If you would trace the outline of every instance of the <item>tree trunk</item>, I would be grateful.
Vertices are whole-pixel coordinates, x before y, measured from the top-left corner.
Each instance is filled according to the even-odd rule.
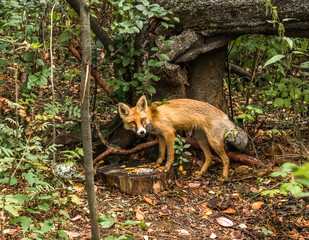
[[[261,33],[262,34],[278,34],[278,23],[275,27],[266,21],[272,19],[270,8],[266,16],[266,5],[260,0],[203,0],[199,1],[183,0],[151,0],[152,3],[157,3],[167,9],[172,11],[174,16],[179,18],[180,22],[175,24],[175,28],[165,28],[160,26],[154,31],[157,45],[160,45],[160,53],[168,54],[170,61],[165,66],[169,71],[164,70],[165,74],[165,78],[156,86],[158,94],[155,99],[187,97],[208,102],[212,104],[226,112],[227,108],[222,88],[223,84],[225,52],[221,48],[225,46],[232,40],[243,34]],[[284,22],[285,32],[287,36],[309,37],[309,1],[297,0],[272,0],[272,5],[277,7],[279,19],[295,19]],[[157,39],[161,35],[169,36],[173,42],[172,46],[162,46]],[[183,66],[190,65],[189,69]],[[186,77],[190,80],[186,83]],[[187,93],[183,90],[187,87]]]
[[[225,99],[225,95],[223,89],[224,64],[226,57],[226,47],[222,47],[213,51],[199,55],[195,60],[191,62],[190,66],[189,75],[189,79],[188,98],[190,98],[202,101],[206,101],[222,110],[226,113],[228,112],[228,108]]]
[[[87,193],[88,206],[90,211],[91,231],[91,240],[100,240],[100,234],[99,230],[97,208],[96,197],[94,187],[93,161],[92,154],[92,138],[90,122],[89,104],[90,82],[91,56],[91,42],[90,19],[90,4],[88,0],[80,0],[80,10],[81,22],[82,36],[81,34],[82,42],[82,65],[81,88],[81,122],[83,142],[84,159],[85,177],[85,185]]]

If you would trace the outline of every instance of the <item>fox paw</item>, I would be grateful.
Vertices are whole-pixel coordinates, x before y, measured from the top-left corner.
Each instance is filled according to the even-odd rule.
[[[165,166],[162,166],[157,169],[161,172],[168,172],[170,168]]]
[[[199,171],[195,171],[193,174],[193,177],[196,179],[202,178],[201,177],[203,173],[204,172]]]
[[[160,164],[156,162],[153,162],[149,164],[150,166],[156,168],[160,166]]]

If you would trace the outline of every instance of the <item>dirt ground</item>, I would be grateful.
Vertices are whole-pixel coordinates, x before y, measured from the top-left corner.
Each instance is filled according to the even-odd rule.
[[[136,239],[272,239],[309,239],[309,199],[295,199],[292,195],[286,196],[278,194],[272,197],[268,195],[262,197],[263,190],[278,189],[282,181],[287,181],[279,178],[270,178],[270,172],[277,171],[284,162],[294,162],[300,164],[300,156],[294,141],[285,137],[281,137],[275,141],[263,136],[256,143],[259,157],[264,165],[260,168],[232,163],[230,169],[230,180],[224,183],[220,181],[222,165],[217,157],[215,163],[203,177],[199,179],[192,178],[191,169],[199,169],[190,165],[186,165],[189,174],[178,176],[173,185],[168,189],[158,194],[150,194],[143,196],[132,196],[125,194],[114,188],[97,185],[97,191],[99,202],[99,213],[113,217],[115,223],[110,227],[102,230],[102,236],[132,236]],[[128,220],[145,222],[147,226],[133,225],[121,226]],[[225,224],[232,224],[225,228]],[[83,230],[87,229],[82,225]]]

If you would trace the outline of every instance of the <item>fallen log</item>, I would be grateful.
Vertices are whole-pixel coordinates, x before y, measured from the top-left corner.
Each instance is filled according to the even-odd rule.
[[[94,124],[96,128],[97,132],[97,133],[101,141],[107,148],[104,152],[94,159],[94,164],[98,163],[101,160],[107,156],[111,154],[124,155],[129,155],[154,146],[158,145],[158,139],[148,142],[140,144],[135,147],[131,149],[126,150],[124,149],[117,149],[113,147],[111,147],[108,143],[102,136],[99,128],[97,124],[95,122]],[[256,158],[239,153],[230,151],[226,151],[227,154],[231,161],[238,162],[242,164],[249,165],[254,165],[260,167],[262,166],[262,162]],[[194,149],[201,150],[199,145],[194,139],[186,138],[182,138],[185,139],[186,143],[190,144],[190,148]]]

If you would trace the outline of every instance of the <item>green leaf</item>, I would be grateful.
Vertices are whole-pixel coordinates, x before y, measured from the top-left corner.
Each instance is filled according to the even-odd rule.
[[[284,36],[285,41],[287,42],[291,50],[293,47],[293,43],[294,43],[293,39],[289,38]]]
[[[280,98],[276,98],[273,104],[274,104],[275,107],[283,107],[284,105],[284,99]]]
[[[169,57],[165,54],[160,54],[160,58],[164,60],[169,60]]]
[[[122,224],[122,226],[133,225],[138,225],[143,227],[147,227],[146,223],[138,221],[127,220],[126,222]]]
[[[114,50],[114,47],[111,45],[108,46],[108,47],[111,52],[115,51]]]
[[[161,25],[166,28],[170,27],[169,26],[167,23],[163,22],[161,22]]]
[[[186,149],[190,147],[190,144],[185,144],[184,147]]]
[[[23,230],[22,229],[23,233],[27,232],[30,225],[33,222],[32,219],[25,216],[22,216],[20,217],[15,218],[10,221],[11,224],[16,224],[14,223],[20,222]]]
[[[147,86],[147,91],[150,93],[155,94],[156,93],[156,89],[151,85]]]
[[[263,110],[258,108],[255,108],[255,112],[259,114],[263,114]]]
[[[10,213],[14,216],[16,217],[20,215],[19,214],[16,208],[11,205],[6,205],[5,204],[4,209]]]
[[[125,58],[122,60],[122,64],[125,68],[128,64],[129,66],[130,60],[126,58]]]
[[[27,182],[31,185],[29,186],[33,186],[33,183],[34,185],[36,179],[34,174],[31,172],[26,172],[28,173],[24,173],[23,175],[26,181],[29,181]]]
[[[41,229],[41,231],[43,234],[49,232],[54,226],[52,222],[52,220],[45,220],[43,225]]]
[[[148,9],[143,5],[143,4],[139,4],[135,6],[139,11],[144,11]]]
[[[15,195],[14,196],[14,197],[18,202],[21,206],[22,205],[30,199],[25,195],[23,194],[17,194]]]
[[[72,34],[68,31],[63,32],[59,37],[58,40],[59,44],[60,43],[64,42],[70,39],[70,38]]]
[[[119,69],[119,74],[122,75],[127,71],[127,68],[123,67]]]
[[[28,208],[25,210],[29,212],[30,213],[35,214],[39,214],[42,212]]]
[[[237,118],[240,119],[245,119],[247,115],[248,114],[243,114],[245,113],[238,115]]]
[[[64,216],[68,218],[69,219],[71,219],[70,215],[65,211],[64,210],[60,210],[59,213],[59,214]]]
[[[65,239],[69,239],[69,237],[65,231],[63,230],[58,230],[57,232],[58,236]]]
[[[274,56],[266,62],[264,66],[265,67],[269,65],[273,64],[277,62],[286,56],[282,54],[279,54]]]
[[[285,108],[290,109],[291,107],[291,101],[289,99],[285,99],[285,100],[284,104]]]
[[[302,93],[300,89],[298,88],[292,88],[290,92],[290,96],[292,99],[296,99],[295,100],[300,98]]]
[[[42,59],[36,59],[36,64],[39,66],[44,66],[45,64]]]
[[[47,211],[50,209],[49,205],[47,203],[43,203],[43,204],[38,205],[38,208],[42,210]]]
[[[115,220],[111,217],[109,217],[105,215],[101,216],[103,215],[99,216],[98,221],[100,225],[102,225],[103,228],[108,228],[112,226],[115,222]]]

